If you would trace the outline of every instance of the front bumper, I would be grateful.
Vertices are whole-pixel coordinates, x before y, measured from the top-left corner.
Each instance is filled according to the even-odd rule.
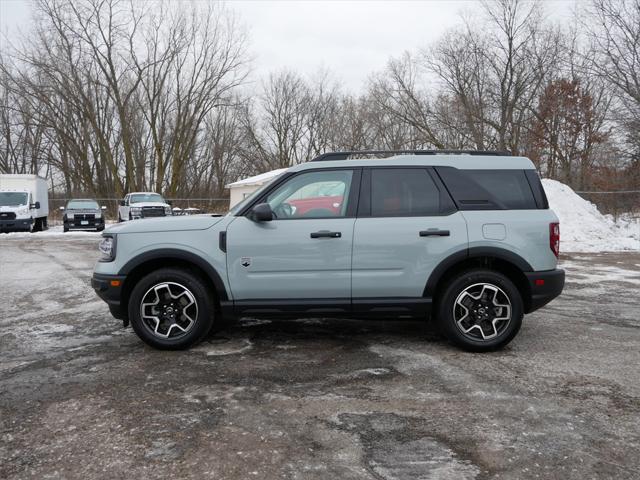
[[[134,212],[130,210],[131,219],[156,218],[168,216],[172,216],[172,213],[166,213],[165,208],[163,207],[141,207],[141,209]]]
[[[105,221],[103,216],[99,218],[91,219],[82,220],[84,219],[67,219],[63,222],[65,227],[71,230],[84,230],[103,229],[105,226]],[[83,225],[82,221],[88,222]]]
[[[33,221],[30,217],[25,219],[20,219],[0,220],[0,231],[4,232],[15,231],[30,231]]]
[[[560,295],[563,289],[565,281],[565,274],[564,270],[558,269],[553,270],[534,272],[525,272],[528,282],[531,294],[525,313],[530,313],[542,307]]]
[[[122,304],[122,297],[123,287],[126,276],[118,275],[111,275],[94,273],[91,282],[92,287],[100,298],[108,304],[111,314],[116,318],[126,321],[128,316],[126,310]]]

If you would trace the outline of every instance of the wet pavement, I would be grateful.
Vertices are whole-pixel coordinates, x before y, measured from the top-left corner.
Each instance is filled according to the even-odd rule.
[[[219,332],[198,347],[184,353],[151,350],[111,315],[89,286],[98,237],[88,234],[0,237],[0,467],[0,479],[38,478],[91,479],[105,478],[328,479],[640,478],[640,253],[565,255],[568,283],[564,295],[545,308],[526,317],[521,332],[505,350],[487,354],[464,353],[441,340],[429,324],[416,322],[324,320],[270,321],[244,320]]]

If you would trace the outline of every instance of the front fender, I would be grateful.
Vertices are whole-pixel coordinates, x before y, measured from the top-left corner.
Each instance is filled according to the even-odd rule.
[[[152,245],[137,255],[132,258],[120,268],[118,275],[125,276],[141,265],[154,260],[182,260],[194,264],[204,271],[213,283],[221,301],[225,301],[229,299],[228,290],[219,271],[206,259],[210,259],[206,252],[183,249],[165,245]]]

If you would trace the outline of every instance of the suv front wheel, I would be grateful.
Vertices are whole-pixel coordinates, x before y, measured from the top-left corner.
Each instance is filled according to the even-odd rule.
[[[512,281],[499,272],[479,269],[464,272],[450,281],[438,303],[437,312],[437,319],[440,330],[451,342],[467,350],[474,351],[489,351],[502,348],[513,339],[521,327],[523,315],[523,303],[520,293]]]
[[[213,299],[201,277],[186,269],[174,268],[164,268],[152,272],[140,280],[134,287],[129,300],[128,311],[133,329],[144,342],[156,348],[170,350],[185,349],[201,341],[210,331],[214,321],[215,306]]]

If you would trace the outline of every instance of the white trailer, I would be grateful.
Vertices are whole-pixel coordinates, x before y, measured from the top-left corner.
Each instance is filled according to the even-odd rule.
[[[0,231],[40,231],[47,228],[47,217],[49,212],[48,195],[48,187],[46,179],[33,174],[0,174]]]

